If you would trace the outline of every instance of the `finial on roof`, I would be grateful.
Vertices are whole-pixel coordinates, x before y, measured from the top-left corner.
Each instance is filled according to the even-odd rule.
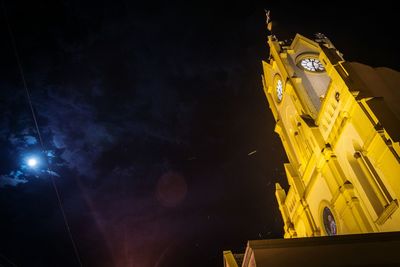
[[[270,33],[272,33],[272,23],[270,15],[270,10],[268,10],[264,9],[266,17],[266,22],[267,28]]]
[[[334,48],[333,44],[332,43],[329,39],[330,38],[326,37],[323,33],[317,33],[313,36],[315,36],[315,40],[317,43],[321,43],[325,44],[328,48]]]

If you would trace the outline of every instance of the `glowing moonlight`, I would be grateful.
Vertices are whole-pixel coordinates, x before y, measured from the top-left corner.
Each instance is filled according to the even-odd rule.
[[[28,166],[33,167],[35,167],[38,163],[38,161],[34,158],[29,158],[27,162]]]

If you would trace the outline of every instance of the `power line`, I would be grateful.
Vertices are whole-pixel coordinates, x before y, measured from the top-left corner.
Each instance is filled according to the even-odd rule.
[[[31,97],[26,81],[21,62],[17,48],[13,32],[10,25],[8,18],[5,2],[6,1],[2,0],[3,10],[5,19],[10,37],[14,52],[23,84],[27,97],[30,108],[41,147],[43,151],[46,151],[40,132],[36,115],[32,104]],[[76,243],[73,237],[67,218],[65,211],[63,207],[59,191],[56,184],[54,179],[51,174],[49,175],[52,183],[53,188],[56,194],[58,205],[60,210],[62,214],[63,220],[70,240],[72,245],[75,256],[80,266],[83,266]],[[49,173],[52,173],[51,171],[49,162],[47,162],[48,168]]]
[[[16,267],[18,266],[4,255],[0,253],[0,257],[2,258],[8,263],[14,267]],[[0,265],[0,266],[4,266],[2,265]]]

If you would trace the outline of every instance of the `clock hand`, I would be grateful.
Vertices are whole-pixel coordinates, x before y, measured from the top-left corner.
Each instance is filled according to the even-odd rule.
[[[312,63],[314,70],[317,70],[318,69],[318,65],[317,67],[315,60],[313,60]]]

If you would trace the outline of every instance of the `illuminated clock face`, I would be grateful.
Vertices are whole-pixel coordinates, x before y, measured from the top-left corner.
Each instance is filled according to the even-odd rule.
[[[283,92],[283,85],[281,80],[277,80],[276,86],[276,90],[278,102],[280,102],[282,100]]]
[[[325,70],[322,64],[318,59],[314,58],[305,58],[300,61],[300,66],[306,70],[313,72],[322,72]]]

